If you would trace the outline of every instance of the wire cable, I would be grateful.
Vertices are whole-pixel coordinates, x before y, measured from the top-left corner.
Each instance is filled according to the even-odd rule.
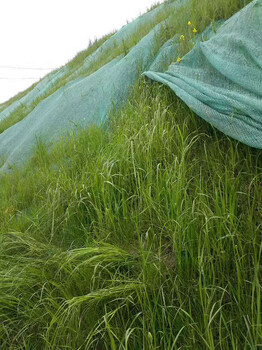
[[[0,68],[7,69],[12,69],[27,70],[53,70],[56,68],[47,67],[45,68],[41,67],[43,68],[38,68],[22,67],[8,66],[2,65],[4,66],[0,65]]]
[[[26,77],[16,78],[4,77],[0,77],[0,80],[34,80],[41,79],[41,77]]]

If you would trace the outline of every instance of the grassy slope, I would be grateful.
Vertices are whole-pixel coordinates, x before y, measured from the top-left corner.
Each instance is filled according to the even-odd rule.
[[[132,98],[116,119],[113,115],[106,132],[97,128],[82,131],[63,140],[49,153],[39,144],[34,156],[27,166],[1,179],[0,196],[0,349],[171,349],[187,348],[196,349],[254,349],[262,342],[261,315],[261,248],[262,182],[261,152],[238,143],[215,130],[195,115],[165,87],[141,80],[135,88]],[[206,12],[210,2],[200,0],[201,12]],[[223,1],[214,19],[222,15]]]

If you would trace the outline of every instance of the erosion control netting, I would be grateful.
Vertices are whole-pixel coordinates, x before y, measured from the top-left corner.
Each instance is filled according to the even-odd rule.
[[[182,60],[179,64],[171,64],[166,73],[148,71],[143,74],[149,78],[167,85],[197,114],[222,132],[248,145],[262,149],[262,25],[262,0],[255,0],[223,24],[217,32],[210,40],[203,42],[198,42],[192,50]]]
[[[67,80],[73,80],[79,77],[79,74],[84,71],[88,71],[88,69],[92,63],[99,59],[99,56],[114,46],[118,46],[123,44],[123,42],[132,36],[144,26],[148,24],[164,11],[168,11],[172,10],[176,7],[173,3],[167,4],[154,8],[154,10],[141,16],[132,22],[122,28],[112,36],[100,47],[92,54],[88,56],[80,66],[75,69],[70,69],[67,65],[49,74],[42,80],[26,95],[13,103],[1,112],[1,105],[0,108],[0,121],[4,119],[21,106],[28,106],[36,100],[47,93],[62,79],[67,75]]]
[[[8,170],[10,166],[14,164],[18,166],[26,161],[31,155],[38,139],[51,143],[61,135],[65,134],[73,129],[93,124],[99,125],[104,122],[113,108],[120,108],[127,99],[131,89],[136,83],[142,72],[150,68],[151,63],[155,60],[160,47],[157,37],[163,25],[163,21],[154,27],[125,55],[120,55],[90,75],[85,77],[77,76],[37,105],[34,110],[21,121],[0,134],[0,155],[3,159],[2,171]],[[170,3],[166,3],[125,26],[118,32],[107,40],[100,48],[84,61],[82,67],[87,68],[98,60],[100,56],[104,54],[111,55],[110,49],[123,45],[123,41],[133,37],[137,33],[151,23],[155,23],[155,19],[162,13],[171,13],[188,0],[182,0]],[[159,57],[157,61],[161,59],[164,57]],[[5,109],[0,115],[5,113]],[[11,104],[8,109],[12,108]]]
[[[109,52],[110,48],[120,45],[146,24],[150,24],[163,11],[174,14],[177,9],[188,0],[183,0],[165,4],[142,16],[133,22],[125,26],[121,30],[111,37],[96,51],[83,62],[82,66],[73,72],[71,80],[62,87],[39,103],[36,108],[21,121],[0,134],[0,156],[4,161],[1,170],[5,171],[13,164],[22,165],[32,153],[38,138],[51,143],[60,136],[75,128],[95,124],[99,125],[104,122],[113,108],[120,109],[130,94],[131,89],[136,83],[141,73],[152,79],[167,85],[200,116],[225,133],[251,146],[262,148],[262,126],[260,121],[262,117],[262,46],[260,42],[262,31],[262,0],[256,0],[223,24],[219,23],[217,33],[213,33],[211,25],[206,31],[207,41],[202,41],[200,35],[193,50],[178,63],[169,65],[177,56],[179,34],[164,43],[161,34],[164,22],[160,22],[151,30],[126,54],[118,56],[89,76],[83,77],[77,75],[82,69],[86,69],[103,54]],[[35,97],[51,88],[53,77],[55,82],[68,73],[67,68],[62,68],[38,85],[20,101],[16,101],[0,113],[0,120],[5,118],[21,103],[32,103]],[[164,73],[168,66],[168,71]]]

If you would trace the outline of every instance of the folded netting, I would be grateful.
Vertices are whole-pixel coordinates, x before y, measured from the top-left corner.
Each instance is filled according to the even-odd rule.
[[[193,50],[186,55],[180,63],[171,64],[165,73],[150,71],[144,73],[148,78],[167,85],[197,114],[222,132],[250,146],[261,149],[262,145],[262,0],[255,0],[223,24],[209,40],[202,42],[197,42]]]

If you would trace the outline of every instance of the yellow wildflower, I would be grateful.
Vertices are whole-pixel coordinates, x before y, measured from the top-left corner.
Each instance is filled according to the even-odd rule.
[[[195,28],[194,27],[193,33],[197,33],[197,29]]]
[[[180,40],[185,40],[185,36],[183,35],[181,35],[180,38]]]
[[[192,22],[191,24],[191,21],[188,21],[188,25],[191,26]]]
[[[181,58],[179,56],[177,59],[177,62],[181,62]]]

